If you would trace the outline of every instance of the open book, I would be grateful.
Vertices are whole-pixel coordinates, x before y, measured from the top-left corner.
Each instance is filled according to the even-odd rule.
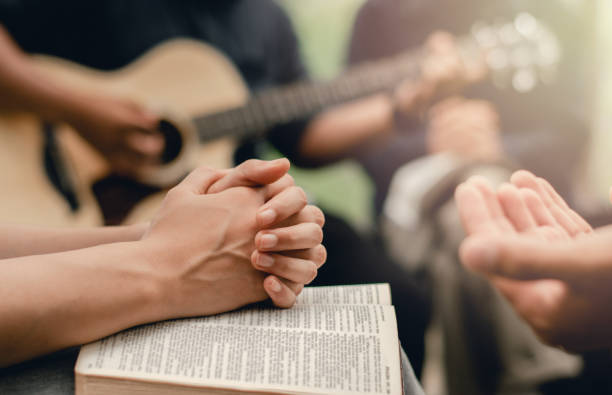
[[[77,395],[117,394],[232,394],[238,392],[261,394],[401,394],[400,354],[395,314],[388,284],[360,285],[305,288],[294,307],[286,310],[258,306],[209,317],[175,320],[137,327],[84,346],[79,355],[75,370]]]

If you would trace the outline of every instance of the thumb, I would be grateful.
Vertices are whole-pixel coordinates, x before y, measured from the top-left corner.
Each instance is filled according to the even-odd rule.
[[[509,238],[471,236],[464,240],[459,251],[462,263],[470,269],[485,274],[520,280],[556,279],[572,283],[596,272],[596,268],[605,265],[612,267],[609,262],[612,261],[612,252],[608,246],[610,242],[609,237],[606,241],[599,237],[595,237],[555,242],[518,236]]]
[[[204,194],[208,193],[208,190],[213,184],[226,175],[229,170],[220,170],[204,166],[200,166],[188,174],[182,182],[176,187],[187,190],[195,194]]]
[[[278,180],[288,172],[290,165],[289,161],[285,158],[281,158],[273,161],[251,160],[246,161],[228,172],[224,177],[218,180],[208,189],[208,193],[215,193],[220,192],[229,188],[244,186],[246,187],[268,185]]]

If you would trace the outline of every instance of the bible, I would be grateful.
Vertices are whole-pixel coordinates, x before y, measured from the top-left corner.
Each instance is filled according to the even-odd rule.
[[[305,287],[293,308],[284,310],[261,304],[214,316],[172,320],[132,328],[82,347],[75,368],[76,395],[121,394],[231,394],[244,392],[255,394],[402,394],[399,344],[395,314],[388,284]]]

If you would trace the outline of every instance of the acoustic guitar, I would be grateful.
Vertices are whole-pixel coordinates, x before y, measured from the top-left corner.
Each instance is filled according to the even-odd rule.
[[[422,50],[418,49],[379,61],[366,63],[350,70],[332,81],[299,83],[269,90],[251,97],[241,77],[229,60],[218,51],[204,43],[182,39],[162,43],[131,64],[117,71],[105,72],[90,69],[57,58],[34,56],[35,62],[41,73],[75,88],[125,97],[157,110],[163,116],[158,128],[167,140],[162,164],[153,171],[139,173],[134,181],[150,186],[151,192],[171,186],[199,163],[221,168],[230,166],[235,141],[247,136],[262,135],[273,126],[313,114],[327,107],[390,89],[403,80],[419,78]],[[105,160],[66,125],[46,125],[34,117],[21,114],[3,114],[0,119],[0,184],[4,187],[0,196],[0,222],[22,223],[55,226],[83,226],[102,225],[104,219],[96,198],[92,192],[92,185],[109,174],[110,170]],[[520,14],[512,22],[474,25],[471,36],[459,40],[460,51],[467,64],[483,58],[496,85],[527,92],[539,83],[551,83],[561,54],[555,36],[528,14]],[[163,192],[144,197],[130,214],[127,223],[149,219],[163,197]],[[117,196],[118,205],[123,197]]]

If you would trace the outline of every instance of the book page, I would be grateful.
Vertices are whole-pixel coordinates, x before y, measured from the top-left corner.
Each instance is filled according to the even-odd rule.
[[[318,304],[370,304],[391,305],[391,294],[389,284],[384,283],[378,284],[349,285],[341,286],[305,287],[301,294],[297,298],[296,304],[305,304],[309,305]]]
[[[189,385],[290,393],[322,393],[401,394],[401,386],[397,332],[394,307],[378,305],[302,305],[286,310],[260,308],[240,311],[209,317],[169,321],[132,329],[83,347],[77,363],[76,372],[87,375],[126,378]]]

